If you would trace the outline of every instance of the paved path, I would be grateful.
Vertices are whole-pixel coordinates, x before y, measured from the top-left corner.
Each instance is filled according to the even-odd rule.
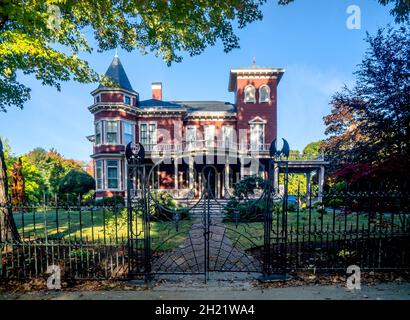
[[[204,265],[206,261],[205,242],[204,235],[205,229],[202,219],[198,218],[194,222],[190,230],[187,238],[181,246],[173,251],[162,254],[153,260],[152,264],[154,272],[174,272],[197,273],[204,272]],[[236,245],[232,244],[222,220],[222,217],[214,216],[209,229],[209,270],[222,271],[245,271],[249,272],[261,270],[260,262],[248,254]]]
[[[189,288],[161,287],[143,291],[108,291],[92,292],[88,291],[66,292],[31,292],[22,294],[16,293],[5,294],[0,293],[0,299],[23,299],[76,300],[144,300],[185,300],[189,299],[198,300],[222,300],[226,299],[261,300],[331,300],[335,299],[340,300],[410,300],[410,283],[397,284],[395,283],[384,283],[368,286],[362,284],[362,289],[351,291],[340,285],[317,285],[266,289],[262,290],[254,287],[233,289],[228,287],[222,287],[210,284],[201,288],[193,287]]]

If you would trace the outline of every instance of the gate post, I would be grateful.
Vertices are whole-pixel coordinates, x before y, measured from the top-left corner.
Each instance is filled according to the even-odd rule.
[[[150,199],[147,193],[146,184],[145,173],[142,166],[139,173],[141,181],[142,203],[143,201],[142,208],[143,232],[144,234],[144,250],[145,272],[145,282],[147,283],[151,281],[151,256],[150,225]]]
[[[274,182],[273,165],[273,160],[269,158],[268,173],[268,178],[267,187],[265,191],[265,203],[264,226],[264,239],[263,262],[263,278],[268,278],[271,272],[271,241],[270,233],[272,225],[272,206],[271,208],[272,200],[272,187]]]
[[[270,146],[269,170],[267,187],[265,191],[266,207],[264,222],[264,243],[263,276],[259,280],[265,282],[289,280],[291,278],[287,273],[287,263],[286,259],[287,241],[287,208],[288,196],[287,192],[288,176],[288,160],[284,161],[280,160],[281,156],[288,158],[290,149],[287,141],[283,138],[283,147],[281,150],[277,150],[276,139],[274,139]],[[271,232],[273,220],[273,212],[272,204],[273,200],[272,195],[274,188],[276,174],[275,173],[276,166],[279,166],[279,173],[280,171],[280,164],[284,162],[286,163],[285,189],[282,210],[283,210],[282,214],[281,243],[281,261],[282,273],[278,274],[272,274],[273,266],[273,260],[271,254]]]

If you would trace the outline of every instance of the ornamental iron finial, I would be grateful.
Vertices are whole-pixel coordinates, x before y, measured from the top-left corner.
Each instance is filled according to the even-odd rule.
[[[140,164],[144,161],[145,155],[145,150],[141,143],[136,144],[131,142],[127,144],[125,153],[128,164]]]
[[[290,149],[288,142],[284,139],[282,137],[283,142],[283,146],[281,150],[278,150],[277,147],[277,139],[274,139],[271,144],[270,149],[270,154],[271,158],[275,158],[274,157],[278,158],[283,155],[284,156],[287,158],[289,157]]]

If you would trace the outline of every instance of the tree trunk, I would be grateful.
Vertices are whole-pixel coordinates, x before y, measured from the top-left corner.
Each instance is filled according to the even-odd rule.
[[[0,138],[0,242],[8,241],[13,240],[19,240],[19,236],[18,232],[13,216],[12,212],[12,208],[8,204],[8,187],[7,170],[5,162],[2,140]]]

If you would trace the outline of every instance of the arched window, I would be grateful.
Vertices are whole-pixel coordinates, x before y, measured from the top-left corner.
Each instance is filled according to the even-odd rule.
[[[259,102],[262,103],[269,103],[270,101],[270,90],[269,86],[265,85],[264,85],[259,88]]]
[[[254,86],[250,85],[249,85],[245,87],[244,92],[244,102],[247,103],[254,103],[256,102],[255,97],[255,90]]]

